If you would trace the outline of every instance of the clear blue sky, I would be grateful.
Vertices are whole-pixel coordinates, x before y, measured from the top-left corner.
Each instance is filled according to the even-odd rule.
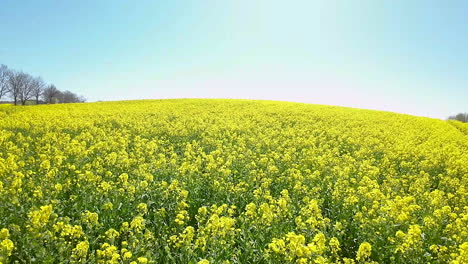
[[[152,98],[249,98],[304,102],[384,110],[440,118],[463,111],[468,111],[468,1],[374,1],[332,1],[214,0],[192,1],[159,1],[82,0],[78,1],[48,0],[34,1],[2,0],[0,6],[0,63],[40,76],[62,89],[84,95],[89,101]]]

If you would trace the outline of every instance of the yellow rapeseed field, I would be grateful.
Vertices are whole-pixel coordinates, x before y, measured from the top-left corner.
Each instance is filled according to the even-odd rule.
[[[384,112],[325,106],[281,102],[238,100],[156,100],[16,107],[0,107],[0,263],[331,263],[468,263],[468,127],[460,123]]]

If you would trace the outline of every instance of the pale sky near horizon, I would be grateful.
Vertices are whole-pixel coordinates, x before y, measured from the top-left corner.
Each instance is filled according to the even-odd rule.
[[[468,1],[415,1],[410,0],[388,1],[361,0],[357,1],[298,1],[250,0],[154,1],[92,0],[78,1],[44,0],[40,1],[2,0],[0,4],[0,63],[41,77],[63,90],[68,90],[85,96],[89,101],[173,98],[236,98],[290,101],[374,109],[439,118],[462,112],[468,112]]]

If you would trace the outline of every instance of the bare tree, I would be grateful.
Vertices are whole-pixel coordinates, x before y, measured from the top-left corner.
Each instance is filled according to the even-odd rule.
[[[14,106],[18,104],[18,100],[20,100],[20,94],[21,94],[26,81],[27,81],[27,74],[23,73],[24,72],[17,71],[11,70],[13,71],[9,71],[8,77],[9,91],[14,102]]]
[[[58,91],[56,98],[59,104],[60,103],[76,103],[85,102],[86,100],[85,98],[76,94],[72,92],[67,90],[68,91]]]
[[[57,96],[59,95],[60,91],[52,84],[51,84],[45,88],[42,94],[44,101],[48,104],[54,103],[58,100]]]
[[[44,91],[45,83],[41,77],[37,77],[32,80],[32,82],[33,96],[35,97],[36,105],[39,104],[39,99],[42,95],[43,91]]]
[[[62,92],[62,100],[59,102],[64,103],[70,103],[74,102],[75,98],[75,95],[69,91],[66,91]]]
[[[21,71],[9,71],[8,77],[9,91],[14,101],[14,104],[17,105],[19,101],[24,106],[28,100],[31,99],[33,92],[33,78],[28,74]]]
[[[9,81],[8,79],[10,74],[10,71],[7,66],[2,64],[1,66],[0,64],[0,99],[9,93]]]
[[[452,116],[451,116],[447,119],[452,120],[456,120],[466,123],[468,123],[468,113],[459,113],[459,114]]]
[[[19,92],[19,98],[22,105],[25,105],[27,101],[31,99],[33,97],[34,85],[34,80],[32,76],[26,73],[21,73],[22,83],[22,85]]]
[[[59,90],[56,95],[55,97],[56,101],[56,103],[63,103],[64,101],[64,96],[63,92]]]
[[[79,99],[77,95],[69,91],[65,91],[61,93],[60,102],[61,103],[74,103],[79,102]]]

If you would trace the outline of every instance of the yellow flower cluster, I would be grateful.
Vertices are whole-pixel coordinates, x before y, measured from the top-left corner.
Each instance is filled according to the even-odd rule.
[[[399,230],[395,235],[399,242],[395,250],[396,253],[400,252],[405,254],[408,250],[413,249],[419,249],[421,245],[420,244],[422,241],[422,231],[418,225],[411,225],[408,230],[407,234]]]
[[[14,249],[14,244],[9,238],[10,234],[8,229],[3,228],[3,229],[0,230],[0,263],[6,262],[11,255]]]
[[[115,263],[134,264],[179,263],[468,263],[468,127],[456,121],[445,121],[384,112],[315,105],[267,101],[199,100],[151,100],[0,108],[0,263]]]
[[[51,205],[47,205],[45,206],[41,206],[40,209],[32,211],[28,214],[30,221],[31,225],[30,226],[31,230],[35,230],[45,226],[47,223],[52,213],[52,207]]]
[[[81,263],[85,262],[88,253],[89,247],[89,242],[87,241],[81,241],[83,242],[79,242],[73,250],[71,256],[73,264],[74,263]]]
[[[326,238],[323,233],[319,233],[315,235],[311,243],[305,244],[306,241],[304,235],[296,235],[293,231],[286,234],[284,239],[278,239],[274,238],[272,242],[268,246],[269,250],[275,254],[280,256],[279,260],[290,262],[294,261],[300,263],[308,263],[312,260],[317,263],[323,263],[326,259],[322,255],[326,248]]]
[[[359,261],[363,261],[367,259],[371,256],[372,246],[367,242],[363,242],[365,243],[360,244],[356,257],[356,260]]]

